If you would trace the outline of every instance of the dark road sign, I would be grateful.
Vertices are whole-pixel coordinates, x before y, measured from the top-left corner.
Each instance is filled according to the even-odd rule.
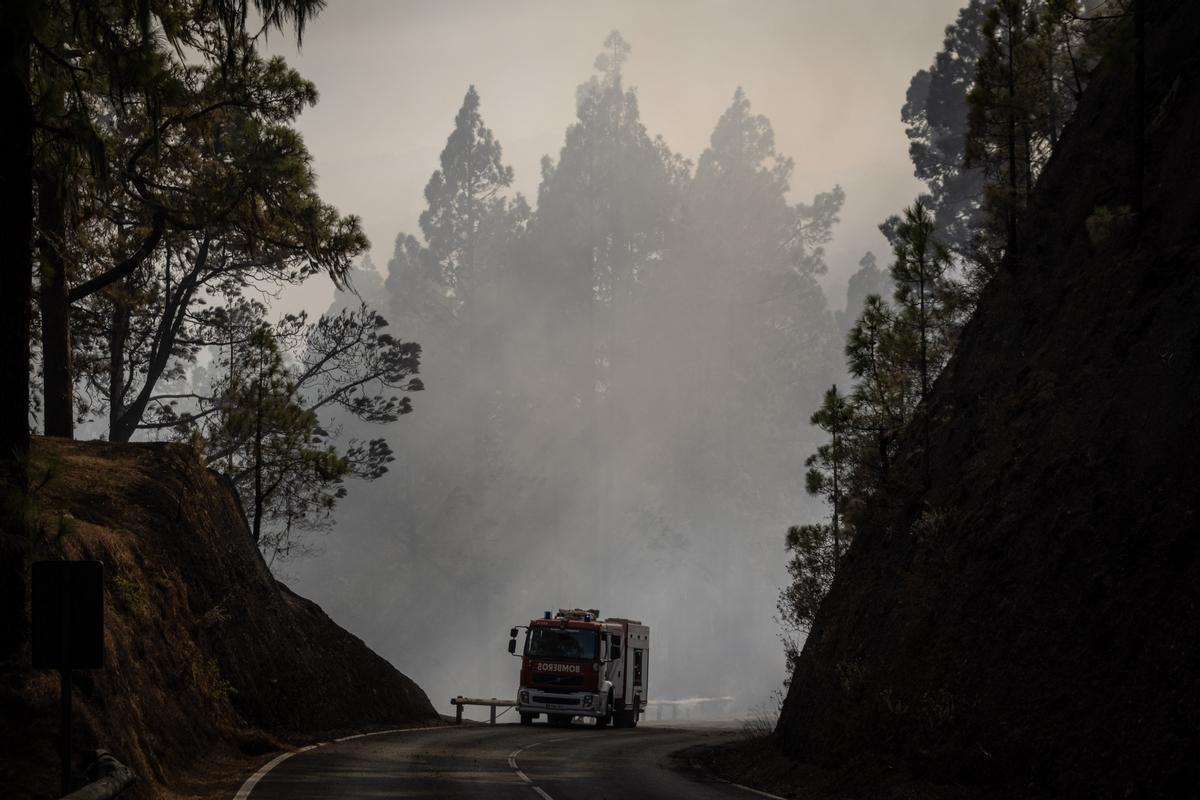
[[[103,564],[98,561],[40,561],[32,564],[32,636],[33,666],[37,669],[89,669],[102,667],[103,657]]]
[[[63,796],[71,792],[71,742],[72,670],[100,668],[103,660],[103,564],[98,561],[39,561],[32,564],[32,660],[35,669],[56,669],[60,671],[61,685],[61,785]]]

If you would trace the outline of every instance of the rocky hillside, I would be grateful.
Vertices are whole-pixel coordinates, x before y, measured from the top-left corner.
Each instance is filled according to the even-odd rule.
[[[894,769],[926,781],[1000,789],[1004,796],[1106,797],[1200,797],[1200,159],[1200,4],[1175,0],[1147,5],[1145,208],[1136,216],[1135,82],[1131,55],[1116,53],[1093,81],[1044,174],[1024,223],[1024,252],[992,281],[931,401],[933,486],[926,492],[915,479],[878,504],[861,530],[805,645],[775,737],[785,752],[811,764],[884,776]],[[913,434],[904,450],[918,453],[918,437]]]
[[[178,776],[211,755],[226,752],[254,754],[322,734],[387,725],[436,724],[439,719],[422,689],[329,619],[319,608],[275,581],[254,545],[234,492],[182,445],[148,444],[135,445],[36,440],[34,473],[46,477],[35,498],[44,528],[37,558],[99,559],[106,565],[105,668],[76,674],[75,752],[102,745],[135,770],[141,779],[129,796],[150,798],[168,792]],[[29,672],[27,656],[21,664],[1,665],[0,783],[5,797],[57,797],[58,675]]]

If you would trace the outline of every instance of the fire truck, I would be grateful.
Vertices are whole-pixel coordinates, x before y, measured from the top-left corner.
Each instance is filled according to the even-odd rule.
[[[597,609],[559,609],[556,614],[546,611],[541,619],[534,619],[526,626],[513,627],[510,632],[509,653],[522,658],[518,691],[518,709],[521,725],[530,725],[540,715],[545,714],[550,725],[568,725],[574,717],[593,717],[598,727],[634,727],[646,709],[648,686],[649,627],[639,621],[620,618],[601,619]],[[524,646],[517,653],[518,627],[526,628]]]

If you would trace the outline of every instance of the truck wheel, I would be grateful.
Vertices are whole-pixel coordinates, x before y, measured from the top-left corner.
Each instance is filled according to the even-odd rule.
[[[531,713],[520,713],[520,724],[527,726],[532,724],[536,715]]]
[[[606,728],[610,722],[614,720],[614,706],[611,691],[608,696],[608,701],[606,707],[606,713],[602,716],[596,717],[596,724],[597,728]]]

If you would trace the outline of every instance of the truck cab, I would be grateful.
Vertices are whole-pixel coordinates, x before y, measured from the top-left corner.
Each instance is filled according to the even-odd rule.
[[[600,619],[597,609],[561,609],[555,614],[546,611],[542,618],[529,621],[520,653],[521,665],[518,692],[518,710],[522,724],[530,724],[543,713],[551,725],[566,725],[576,716],[595,717],[597,726],[634,727],[646,707],[649,675],[649,627],[638,621],[619,618]],[[509,652],[516,656],[518,628],[510,630]]]

